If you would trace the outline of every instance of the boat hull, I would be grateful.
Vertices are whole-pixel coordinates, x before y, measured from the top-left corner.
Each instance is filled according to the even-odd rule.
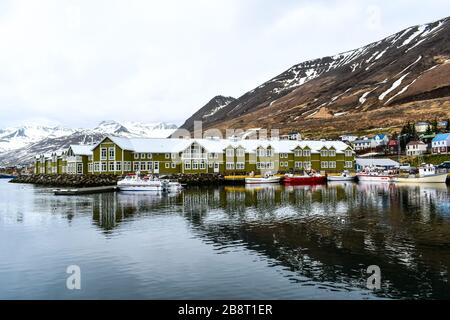
[[[446,183],[447,178],[447,174],[445,173],[443,174],[438,174],[420,177],[408,177],[402,178],[404,177],[399,177],[396,182],[403,183]]]
[[[126,186],[122,185],[121,187],[120,185],[118,186],[120,191],[135,192],[158,192],[164,190],[159,186]]]
[[[286,177],[284,180],[284,184],[289,185],[307,185],[322,184],[326,184],[327,180],[328,179],[324,176],[319,177],[297,176],[299,177]]]
[[[363,182],[377,182],[392,183],[397,182],[398,178],[396,176],[382,175],[357,175],[357,177],[358,181]]]
[[[271,177],[267,178],[245,178],[245,183],[248,184],[269,184],[280,183],[281,179],[281,177]]]
[[[355,176],[349,176],[345,177],[341,176],[329,176],[328,175],[327,180],[332,182],[335,181],[353,181],[355,180]]]

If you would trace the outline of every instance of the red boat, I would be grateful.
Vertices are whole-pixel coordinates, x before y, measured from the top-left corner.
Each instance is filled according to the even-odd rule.
[[[327,178],[326,176],[318,175],[311,175],[313,176],[306,175],[300,176],[290,175],[286,175],[283,181],[285,185],[309,185],[322,184],[326,184],[327,182]]]

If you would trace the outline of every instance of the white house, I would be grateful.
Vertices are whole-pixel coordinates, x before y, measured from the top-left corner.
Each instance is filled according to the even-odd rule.
[[[366,137],[366,138],[353,141],[353,144],[352,142],[354,149],[355,150],[357,151],[369,149],[371,148],[371,139],[370,139]]]
[[[432,153],[435,154],[440,154],[444,153],[445,154],[450,153],[450,133],[446,133],[444,134],[440,134],[436,135],[434,139],[432,141]]]
[[[417,133],[424,133],[428,130],[427,129],[430,125],[430,123],[428,122],[417,122],[415,125],[415,129]]]
[[[340,137],[341,141],[347,141],[351,143],[352,143],[358,139],[358,136],[349,134],[344,134],[346,135],[341,135]]]
[[[427,152],[427,144],[421,141],[412,141],[408,143],[406,147],[406,155],[410,156],[414,156],[421,155]]]

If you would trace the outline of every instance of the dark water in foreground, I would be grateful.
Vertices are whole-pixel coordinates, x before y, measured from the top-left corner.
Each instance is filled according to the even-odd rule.
[[[446,186],[405,186],[366,184],[337,184],[321,187],[236,187],[188,189],[177,195],[165,196],[123,193],[56,197],[47,189],[24,185],[9,184],[0,179],[0,298],[78,299],[82,298],[267,299],[361,299],[384,298],[450,298],[449,270],[450,266],[450,193]],[[381,269],[381,290],[374,291],[366,289],[366,267],[377,264]],[[77,264],[81,269],[81,290],[66,290],[66,267]]]

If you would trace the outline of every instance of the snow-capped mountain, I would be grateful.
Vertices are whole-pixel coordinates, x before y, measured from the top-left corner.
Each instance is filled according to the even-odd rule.
[[[103,121],[97,126],[92,130],[97,133],[118,135],[130,137],[143,137],[156,138],[167,137],[171,135],[177,128],[177,126],[173,124],[169,124],[161,122],[155,123],[151,123],[147,124],[138,122],[126,122],[120,123],[113,120]]]
[[[0,129],[0,164],[5,165],[24,164],[31,163],[35,154],[46,153],[66,148],[72,144],[93,144],[97,142],[107,135],[112,135],[130,137],[135,137],[158,138],[170,136],[177,128],[175,124],[159,123],[152,123],[148,124],[137,122],[123,122],[123,124],[112,120],[107,121],[103,121],[93,129],[71,129],[59,127],[31,126],[25,126],[14,128]]]
[[[218,112],[227,106],[231,103],[237,99],[231,97],[227,97],[219,95],[213,98],[205,105],[201,108],[184,123],[182,127],[185,128],[189,128],[189,129],[193,128],[194,122],[198,120],[207,121],[211,118]]]
[[[369,129],[401,126],[407,120],[413,121],[437,118],[447,118],[450,114],[450,17],[432,23],[410,27],[382,40],[357,49],[331,56],[300,63],[243,95],[219,110],[205,106],[186,121],[181,127],[192,131],[194,120],[203,120],[203,129],[216,128],[220,129],[231,128],[245,129],[254,127],[277,128],[283,132],[300,129],[303,133],[336,135],[349,130],[356,132]],[[209,117],[202,116],[211,113]]]
[[[21,148],[39,141],[45,138],[56,138],[70,135],[76,131],[75,129],[71,129],[58,126],[52,127],[37,125],[32,124],[19,127],[12,127],[4,129],[0,129],[0,153]]]

